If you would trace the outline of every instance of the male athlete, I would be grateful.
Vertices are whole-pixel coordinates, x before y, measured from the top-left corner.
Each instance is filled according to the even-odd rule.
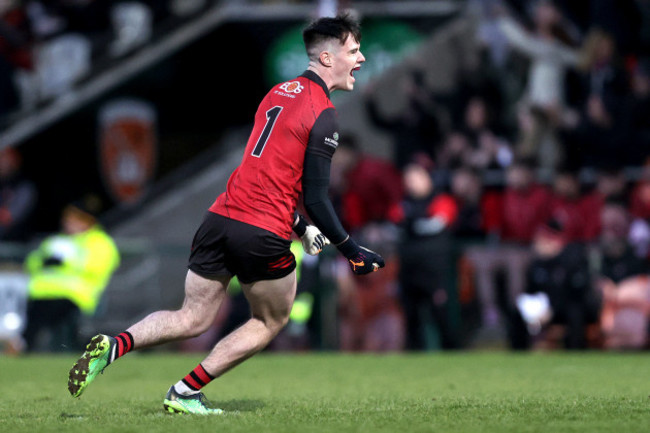
[[[174,413],[217,414],[222,410],[211,407],[201,391],[202,387],[264,348],[287,323],[296,291],[295,259],[289,248],[292,229],[300,236],[307,253],[317,254],[330,240],[348,260],[354,274],[366,274],[384,266],[384,260],[377,254],[356,244],[343,229],[328,197],[330,162],[338,143],[336,111],[329,98],[330,91],[352,90],[355,82],[354,73],[365,60],[360,50],[360,27],[348,15],[316,20],[304,30],[303,37],[310,64],[301,76],[273,87],[260,104],[241,164],[231,175],[226,189],[209,209],[193,240],[185,286],[185,301],[178,311],[159,311],[151,314],[115,337],[100,334],[92,338],[84,353],[70,371],[68,388],[73,397],[78,397],[104,368],[130,351],[203,334],[213,322],[232,276],[238,277],[251,309],[251,319],[222,339],[199,365],[170,388],[164,400],[164,410]],[[316,226],[311,226],[295,211],[301,191],[305,209]]]

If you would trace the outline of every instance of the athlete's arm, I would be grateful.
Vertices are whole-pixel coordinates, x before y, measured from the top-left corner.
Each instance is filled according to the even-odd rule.
[[[312,221],[333,244],[337,245],[345,241],[348,235],[335,212],[328,195],[330,176],[331,159],[337,146],[337,141],[333,138],[337,129],[336,115],[334,109],[328,109],[323,111],[314,124],[311,131],[305,155],[302,183],[304,207]]]
[[[331,159],[337,145],[335,134],[337,127],[334,109],[326,109],[319,117],[312,128],[305,156],[302,182],[304,207],[310,217],[315,224],[349,261],[354,273],[363,274],[373,271],[384,266],[384,260],[377,254],[356,244],[348,235],[335,212],[328,195],[330,176]]]

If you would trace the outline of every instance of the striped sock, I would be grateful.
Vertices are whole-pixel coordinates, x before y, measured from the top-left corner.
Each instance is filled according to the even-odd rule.
[[[203,367],[200,363],[197,367],[184,377],[182,381],[187,387],[194,391],[198,391],[207,384],[214,379]]]
[[[130,332],[126,331],[119,334],[115,337],[116,343],[111,350],[111,354],[109,358],[109,364],[113,362],[116,359],[124,355],[129,352],[133,349],[134,343],[133,337]]]

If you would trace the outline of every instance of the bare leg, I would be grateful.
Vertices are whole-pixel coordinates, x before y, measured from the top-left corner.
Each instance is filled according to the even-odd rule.
[[[279,279],[259,281],[251,284],[242,284],[242,289],[250,305],[252,317],[240,327],[222,339],[201,363],[204,369],[214,377],[218,377],[266,347],[285,325],[288,321],[296,291],[296,278],[295,271],[285,277]]]
[[[135,345],[138,349],[173,341],[198,336],[207,330],[214,321],[217,313],[226,293],[226,289],[230,278],[224,277],[212,280],[200,276],[190,270],[187,274],[185,284],[185,298],[182,306],[179,310],[171,311],[158,311],[151,314],[132,326],[127,330],[133,337]]]

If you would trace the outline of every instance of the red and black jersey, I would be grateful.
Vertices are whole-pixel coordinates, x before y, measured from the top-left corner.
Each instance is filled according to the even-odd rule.
[[[329,98],[329,92],[324,82],[315,72],[307,71],[295,80],[275,85],[261,102],[256,113],[254,126],[248,141],[241,164],[232,174],[228,182],[226,191],[219,196],[210,208],[212,212],[265,229],[286,239],[290,239],[297,201],[302,190],[303,166],[307,150],[330,160],[338,143],[336,112]]]

